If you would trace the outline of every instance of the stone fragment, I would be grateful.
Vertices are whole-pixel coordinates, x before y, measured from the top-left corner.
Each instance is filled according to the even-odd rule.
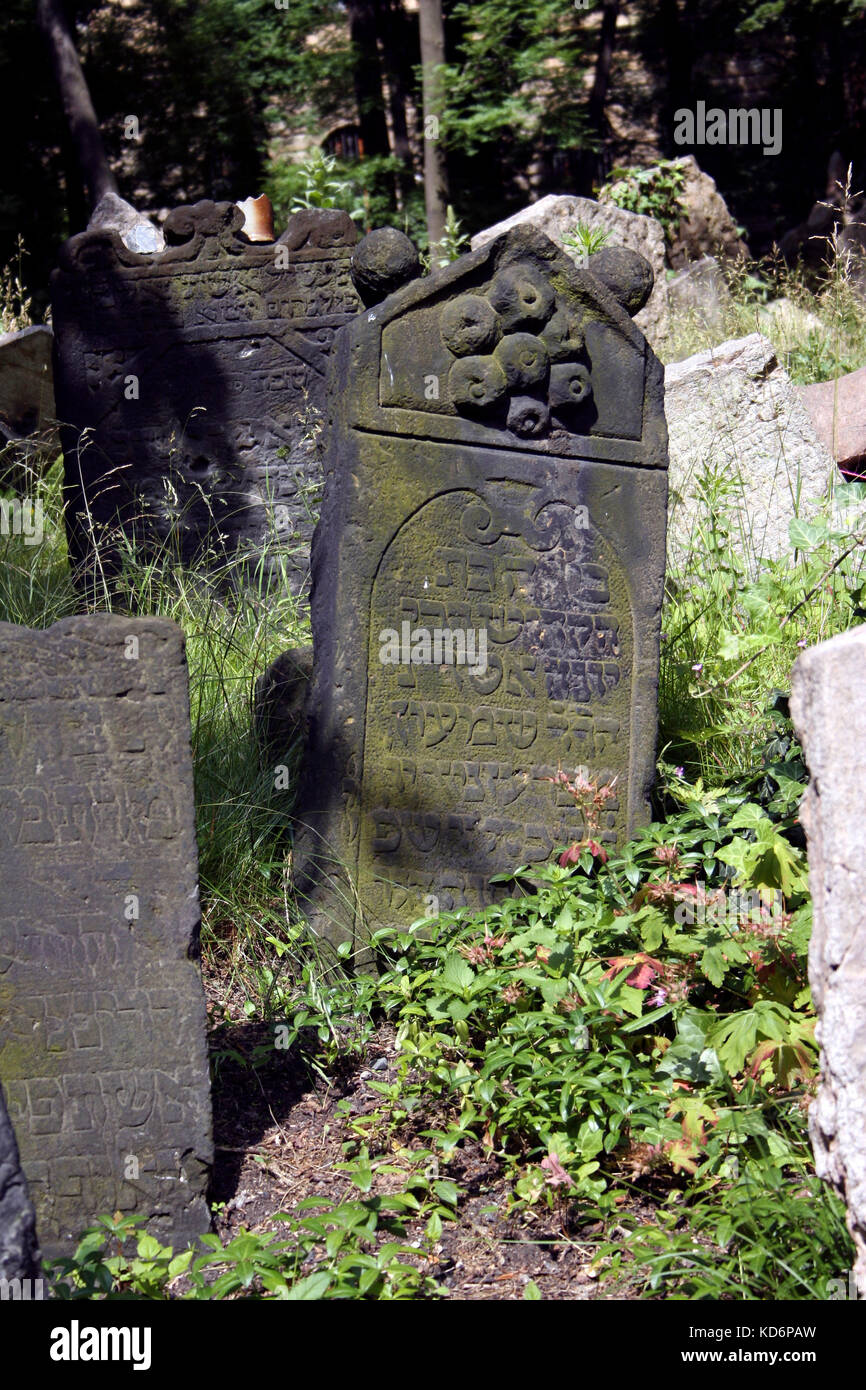
[[[806,408],[816,433],[824,446],[833,456],[844,472],[851,477],[863,477],[866,473],[866,367],[831,381],[796,388],[798,396]]]
[[[139,254],[149,254],[164,251],[165,241],[162,231],[132,205],[117,194],[109,192],[103,195],[93,212],[88,223],[87,231],[115,231],[126,248]]]
[[[488,881],[521,865],[541,864],[584,833],[581,813],[553,777],[582,768],[611,789],[599,835],[608,847],[622,842],[646,817],[655,755],[656,703],[667,486],[661,367],[628,315],[601,283],[531,227],[519,227],[393,295],[373,312],[359,315],[337,337],[329,401],[332,425],[322,517],[314,541],[311,601],[315,662],[306,715],[309,736],[298,804],[294,862],[297,885],[315,930],[331,941],[350,940],[363,960],[370,931],[467,903],[475,908],[507,890]],[[548,374],[548,343],[559,348]]]
[[[694,156],[689,155],[673,161],[673,165],[683,170],[684,178],[679,197],[683,208],[683,214],[677,227],[673,230],[667,254],[668,265],[677,270],[706,256],[745,259],[750,253],[740,228],[731,214],[713,179],[700,168]]]
[[[0,623],[0,782],[3,906],[0,928],[0,1076],[47,1255],[70,1254],[81,1231],[102,1213],[129,1212],[149,1218],[153,1234],[177,1246],[209,1228],[206,1185],[213,1156],[205,1010],[198,960],[199,912],[187,672],[182,631],[168,620],[105,615],[67,618],[42,632]]]
[[[244,222],[241,229],[245,237],[252,242],[272,242],[275,238],[273,208],[268,196],[263,194],[257,197],[250,197],[236,204],[244,214]]]
[[[5,486],[18,485],[19,475],[25,487],[34,466],[42,466],[59,449],[54,394],[52,362],[53,333],[48,326],[35,325],[0,336],[0,481]]]
[[[866,626],[860,626],[804,652],[793,669],[791,707],[793,722],[804,751],[811,779],[799,813],[808,839],[809,883],[813,906],[813,926],[809,952],[809,980],[818,1017],[817,1037],[821,1047],[819,1090],[809,1110],[809,1126],[817,1172],[836,1188],[846,1203],[848,1224],[855,1246],[855,1277],[861,1299],[866,1296],[866,969],[866,862],[862,811],[866,738]]]
[[[733,340],[665,368],[665,409],[670,437],[669,564],[678,564],[699,545],[698,524],[707,524],[707,504],[701,501],[703,476],[714,473],[722,487],[721,505],[731,520],[732,539],[753,574],[762,557],[777,557],[788,548],[788,524],[796,514],[807,520],[815,514],[827,493],[834,470],[833,460],[818,438],[799,395],[777,359],[772,345],[759,334]]]

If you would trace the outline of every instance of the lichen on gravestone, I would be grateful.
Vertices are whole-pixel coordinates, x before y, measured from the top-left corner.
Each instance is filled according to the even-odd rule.
[[[306,713],[309,740],[299,799],[294,861],[298,886],[317,932],[332,940],[352,939],[362,954],[368,932],[383,924],[400,926],[441,909],[492,901],[491,876],[544,861],[581,835],[580,811],[551,777],[583,767],[598,783],[613,786],[601,831],[605,845],[621,844],[647,816],[655,750],[659,630],[664,568],[667,480],[661,366],[611,290],[532,229],[520,227],[426,279],[412,282],[354,319],[336,339],[329,400],[331,426],[322,517],[314,539],[312,613],[315,664]],[[621,296],[637,303],[635,265],[629,262]]]
[[[187,672],[182,631],[168,620],[104,615],[65,619],[44,632],[0,623],[0,868],[5,893],[0,928],[0,1075],[46,1254],[70,1254],[81,1231],[103,1213],[136,1213],[149,1219],[151,1233],[181,1247],[210,1225],[205,1197],[213,1150],[204,1000],[198,961],[199,911]]]

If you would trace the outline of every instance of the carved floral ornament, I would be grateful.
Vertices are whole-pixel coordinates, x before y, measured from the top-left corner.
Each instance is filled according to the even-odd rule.
[[[567,423],[575,408],[587,403],[593,393],[588,366],[577,358],[586,353],[580,316],[574,309],[559,303],[552,287],[532,265],[514,264],[498,270],[486,294],[464,294],[444,305],[439,323],[442,341],[454,359],[447,378],[450,401],[461,414],[480,415],[507,407],[507,428],[522,437],[541,437],[550,431],[552,414],[560,425]]]

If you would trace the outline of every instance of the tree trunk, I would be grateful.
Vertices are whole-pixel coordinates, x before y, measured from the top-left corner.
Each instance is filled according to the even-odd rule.
[[[378,33],[383,55],[388,90],[394,155],[400,161],[401,169],[398,175],[398,192],[402,208],[414,181],[414,164],[407,123],[407,100],[411,82],[411,67],[409,25],[401,0],[379,0],[377,7]]]
[[[436,254],[444,232],[449,194],[446,161],[439,128],[445,102],[445,96],[441,75],[434,70],[445,62],[445,42],[441,0],[419,0],[419,25],[423,94],[424,140],[424,179],[426,218],[432,268],[436,269]]]
[[[610,82],[610,75],[615,44],[615,33],[619,9],[619,0],[604,0],[600,37],[593,84],[589,99],[589,116],[594,128],[602,139],[607,133],[605,108]]]
[[[363,154],[367,156],[386,156],[390,153],[382,83],[381,68],[377,44],[377,8],[375,0],[348,0],[351,39],[354,51],[354,84]]]
[[[108,163],[96,115],[61,0],[37,0],[36,12],[38,25],[47,43],[67,123],[92,209],[107,192],[117,192],[117,185]]]

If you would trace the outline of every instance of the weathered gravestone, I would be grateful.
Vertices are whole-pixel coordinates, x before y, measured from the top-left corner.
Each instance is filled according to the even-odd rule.
[[[36,1232],[34,1211],[20,1163],[16,1140],[6,1109],[2,1084],[0,1084],[0,1298],[3,1298],[3,1281],[36,1279],[39,1268],[39,1253]]]
[[[660,611],[664,570],[667,463],[661,366],[611,292],[535,230],[520,227],[425,280],[416,281],[356,318],[335,343],[330,399],[331,435],[322,518],[314,540],[312,609],[315,667],[307,714],[310,738],[298,806],[297,879],[318,932],[336,939],[382,923],[405,924],[436,909],[491,901],[490,875],[542,860],[582,835],[581,815],[566,792],[548,779],[581,767],[616,789],[604,812],[602,840],[620,843],[645,816],[654,763]]]
[[[866,857],[864,853],[863,792],[866,770],[866,626],[861,626],[804,652],[793,669],[791,707],[792,719],[803,746],[811,780],[799,812],[808,836],[809,880],[815,922],[809,948],[809,979],[818,1016],[817,1037],[821,1047],[819,1090],[809,1112],[809,1127],[818,1174],[832,1183],[846,1200],[848,1225],[856,1248],[855,1276],[861,1297],[866,1297],[866,912]]]
[[[316,444],[328,356],[335,330],[362,306],[348,272],[356,231],[348,215],[337,210],[298,212],[275,244],[250,243],[241,232],[245,214],[233,203],[202,202],[172,211],[165,224],[166,250],[142,255],[125,247],[116,231],[95,227],[67,241],[52,279],[57,410],[62,426],[70,546],[73,561],[93,568],[95,546],[101,543],[109,571],[113,564],[112,530],[119,528],[151,548],[164,547],[186,564],[211,547],[219,558],[247,550],[255,560],[269,537],[288,548],[292,586],[303,588],[322,479]]]
[[[4,888],[0,927],[0,1071],[46,1253],[67,1252],[83,1226],[103,1212],[136,1212],[154,1218],[154,1231],[180,1244],[209,1225],[204,1191],[213,1154],[204,1001],[197,959],[199,917],[187,678],[182,632],[168,620],[103,615],[67,619],[42,632],[0,623],[0,872]]]

